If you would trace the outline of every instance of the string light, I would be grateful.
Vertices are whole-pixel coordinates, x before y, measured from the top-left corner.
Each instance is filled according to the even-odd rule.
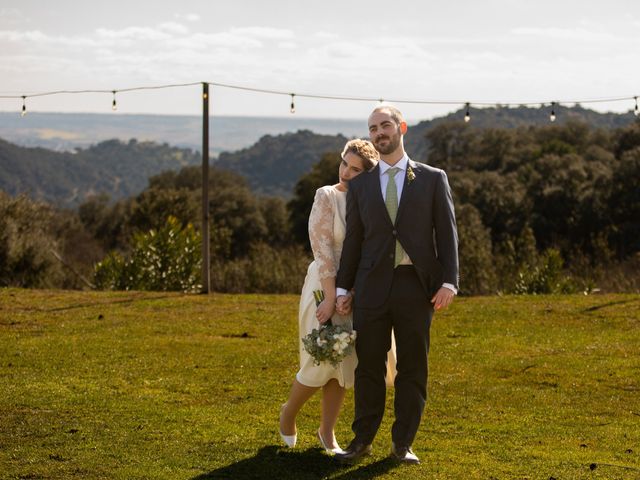
[[[556,118],[555,109],[556,102],[552,102],[551,106],[551,110],[550,117],[549,117],[551,122],[555,122]]]
[[[26,108],[26,96],[22,96],[23,102],[21,113],[21,115],[23,118],[26,114],[27,113]]]
[[[30,97],[48,96],[62,94],[109,93],[113,94],[112,109],[117,110],[116,93],[146,90],[151,90],[200,85],[204,83],[220,87],[277,95],[289,95],[291,99],[291,113],[295,113],[294,96],[317,99],[348,101],[362,101],[373,102],[377,101],[384,102],[381,98],[294,93],[213,82],[193,82],[191,83],[133,87],[117,90],[66,90],[34,93],[28,95]],[[612,103],[631,99],[635,101],[634,115],[640,115],[638,104],[638,96],[625,97],[599,98],[592,99],[555,101],[551,103],[552,109],[550,120],[555,122],[555,105],[570,104]],[[521,107],[545,106],[550,102],[524,102],[512,103],[466,102],[465,122],[470,121],[470,103],[474,103],[474,107],[492,107],[496,108]],[[441,100],[386,99],[388,102],[398,104],[448,105],[458,105],[464,102]],[[26,114],[25,100],[27,95],[1,95],[0,99],[8,99],[23,98],[22,116]]]

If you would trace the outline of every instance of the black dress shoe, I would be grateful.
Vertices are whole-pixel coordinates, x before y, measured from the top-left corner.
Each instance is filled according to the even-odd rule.
[[[349,446],[343,453],[338,453],[334,456],[338,462],[345,464],[353,464],[363,457],[370,454],[372,450],[371,444],[366,444],[357,442],[356,443],[354,439]]]
[[[403,463],[412,464],[418,464],[421,462],[416,455],[412,451],[410,446],[397,446],[394,444],[392,444],[391,457],[395,460]]]

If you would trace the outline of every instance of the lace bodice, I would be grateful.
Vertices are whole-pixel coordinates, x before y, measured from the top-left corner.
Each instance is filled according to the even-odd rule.
[[[317,265],[320,279],[335,277],[338,269],[346,228],[345,218],[346,214],[346,192],[342,192],[333,186],[324,186],[317,190],[309,219],[309,238],[315,261]]]

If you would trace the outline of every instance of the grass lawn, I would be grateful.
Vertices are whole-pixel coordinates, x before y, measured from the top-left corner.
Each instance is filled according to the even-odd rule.
[[[640,295],[501,297],[461,298],[434,319],[430,359],[429,400],[414,449],[423,462],[418,466],[397,466],[386,459],[389,452],[393,389],[388,392],[387,414],[374,444],[374,454],[355,467],[342,468],[321,451],[315,437],[320,405],[316,397],[306,406],[298,420],[299,444],[293,451],[281,448],[277,429],[278,407],[285,401],[297,367],[297,297],[284,295],[192,295],[128,292],[109,293],[0,289],[0,479],[202,479],[225,478],[330,479],[401,478],[457,479],[640,479]],[[349,440],[354,397],[349,391],[336,435],[344,447]]]

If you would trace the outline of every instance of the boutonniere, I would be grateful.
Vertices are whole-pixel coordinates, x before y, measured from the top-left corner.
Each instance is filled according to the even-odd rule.
[[[407,171],[407,175],[408,183],[410,184],[415,178],[415,174],[412,169],[411,166],[408,166]]]

